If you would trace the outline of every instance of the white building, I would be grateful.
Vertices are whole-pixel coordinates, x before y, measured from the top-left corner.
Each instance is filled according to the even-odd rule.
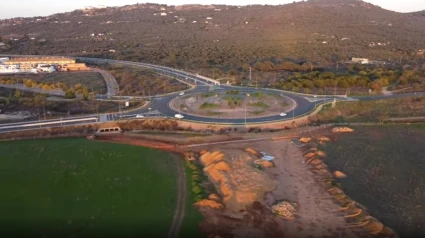
[[[164,13],[164,12],[159,15],[163,16],[167,16],[167,13]]]
[[[357,58],[353,57],[351,61],[354,63],[367,64],[369,64],[369,60],[365,58]]]

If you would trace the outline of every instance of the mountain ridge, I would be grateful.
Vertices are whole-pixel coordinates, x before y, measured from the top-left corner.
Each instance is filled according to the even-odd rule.
[[[192,5],[172,6],[157,4],[139,4],[93,9],[84,9],[41,17],[0,20],[0,35],[3,39],[20,38],[15,42],[8,42],[7,47],[0,52],[58,54],[81,54],[85,53],[104,54],[108,57],[135,60],[142,60],[158,63],[168,60],[180,65],[185,61],[202,61],[202,65],[219,65],[229,68],[249,62],[271,58],[292,58],[316,61],[346,60],[352,57],[367,57],[375,59],[385,59],[397,57],[410,57],[420,49],[425,49],[425,44],[422,40],[425,36],[425,16],[420,13],[409,14],[390,11],[366,2],[354,0],[311,0],[275,6],[267,5],[232,6],[228,5]],[[112,49],[117,52],[113,54],[104,53]]]

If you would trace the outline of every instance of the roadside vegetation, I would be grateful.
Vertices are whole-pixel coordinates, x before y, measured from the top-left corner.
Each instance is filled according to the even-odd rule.
[[[4,192],[0,199],[0,206],[3,212],[0,216],[1,226],[0,234],[4,237],[26,236],[31,237],[48,236],[61,237],[73,235],[83,236],[126,237],[142,236],[147,237],[165,237],[170,227],[176,205],[176,176],[173,163],[168,153],[146,148],[79,139],[56,139],[52,140],[40,140],[5,142],[0,143],[0,148],[2,169],[0,182]]]
[[[59,97],[49,97],[48,95],[35,93],[26,91],[22,91],[18,89],[14,89],[0,88],[0,110],[4,113],[22,111],[27,111],[36,114],[40,113],[40,119],[44,119],[44,115],[47,119],[88,114],[95,114],[100,113],[115,112],[119,110],[119,106],[118,102],[90,100],[83,100],[82,98],[76,99],[67,99]],[[128,108],[124,107],[123,103],[121,103],[121,109],[124,110],[138,107],[144,104],[144,102],[137,102],[135,101],[130,103]],[[30,119],[39,119],[38,116]]]
[[[65,94],[65,98],[74,98],[79,95],[86,100],[93,100],[96,94],[102,94],[106,93],[106,84],[101,74],[96,72],[54,72],[50,74],[24,75],[0,76],[0,84],[14,84],[18,83],[23,84],[28,88],[35,88],[37,87],[44,90],[62,90]]]
[[[336,104],[335,108],[333,108],[329,105],[325,106],[317,115],[311,117],[311,120],[323,122],[384,122],[391,118],[418,117],[425,117],[425,97],[411,97],[409,98],[399,98],[382,100],[372,101],[342,102]]]
[[[104,64],[102,65],[95,65],[98,67],[108,71],[115,77],[119,86],[120,92],[121,95],[134,96],[154,96],[160,94],[164,94],[184,90],[189,87],[185,84],[172,78],[167,77],[154,72],[154,71],[147,69],[132,67],[113,65]]]

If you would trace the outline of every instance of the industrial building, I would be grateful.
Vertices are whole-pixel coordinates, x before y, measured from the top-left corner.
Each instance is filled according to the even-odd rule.
[[[29,58],[11,58],[13,59],[5,58],[1,58],[0,63],[2,66],[0,69],[0,73],[29,73],[46,72],[50,73],[56,71],[87,71],[91,69],[83,63],[76,63],[75,59],[70,58],[54,57],[33,57]]]

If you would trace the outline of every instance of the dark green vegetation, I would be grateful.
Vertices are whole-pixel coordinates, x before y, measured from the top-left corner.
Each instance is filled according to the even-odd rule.
[[[425,167],[424,153],[425,143],[423,139],[425,135],[425,125],[408,125],[388,126],[382,126],[353,127],[355,133],[334,135],[334,142],[330,142],[323,147],[328,155],[325,162],[332,170],[340,170],[349,176],[342,181],[343,190],[354,200],[366,206],[373,216],[377,218],[386,225],[392,228],[402,237],[425,237],[425,177],[423,172]]]
[[[61,237],[165,237],[171,224],[176,204],[176,182],[175,165],[170,155],[164,152],[133,146],[105,143],[83,139],[57,139],[55,140],[42,140],[7,142],[0,143],[1,164],[0,181],[2,192],[0,199],[0,237],[9,237]]]
[[[184,238],[189,237],[199,238],[204,236],[200,231],[199,224],[203,219],[203,218],[199,211],[193,206],[193,204],[203,199],[207,198],[207,194],[201,184],[203,182],[208,180],[203,173],[201,166],[188,161],[185,163],[187,187],[188,189],[186,207],[185,218],[181,228],[180,237]]]
[[[187,85],[172,78],[160,75],[148,69],[135,68],[131,67],[126,67],[114,65],[99,65],[99,67],[103,68],[109,71],[116,79],[119,85],[120,93],[121,95],[142,96],[154,96],[158,94],[163,94],[183,90],[188,88]]]
[[[317,120],[323,122],[384,122],[391,118],[418,117],[425,117],[425,97],[410,97],[408,98],[401,98],[371,101],[343,102],[337,103],[335,108],[333,108],[329,105],[325,106],[323,110],[311,118],[313,120]]]

